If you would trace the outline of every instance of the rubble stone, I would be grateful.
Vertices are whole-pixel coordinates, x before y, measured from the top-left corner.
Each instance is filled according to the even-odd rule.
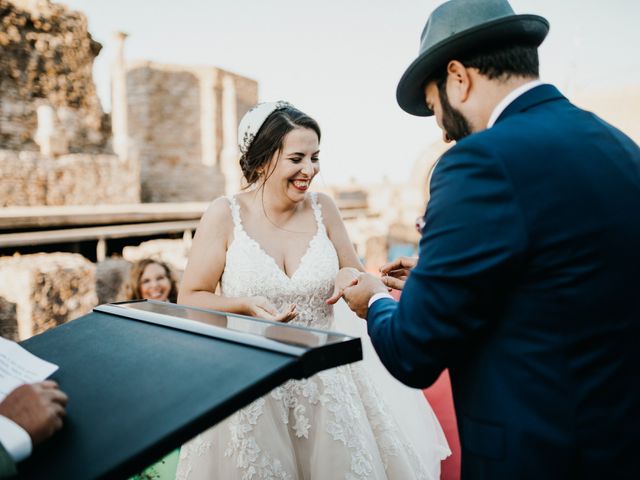
[[[65,134],[69,152],[102,153],[109,151],[110,124],[105,117],[100,104],[92,77],[93,61],[103,47],[92,38],[87,29],[87,19],[82,13],[70,10],[65,6],[45,0],[36,1],[22,0],[0,0],[0,147],[9,149],[39,151],[39,146],[35,142],[37,127],[37,108],[44,104],[52,107]]]
[[[95,288],[95,265],[80,255],[67,253],[59,253],[47,254],[41,253],[30,255],[7,257],[0,257],[0,296],[16,305],[18,338],[22,340],[88,313],[97,303]]]
[[[39,152],[6,150],[0,150],[0,207],[9,206],[74,205],[138,203],[140,198],[139,173],[135,163],[122,163],[115,155],[68,154],[55,159],[44,157]]]
[[[163,261],[171,268],[178,282],[181,278],[186,267],[191,243],[184,240],[157,239],[144,242],[137,246],[128,246],[123,249],[123,258],[132,263],[147,258]]]
[[[101,262],[96,265],[96,292],[99,304],[118,302],[127,300],[127,287],[131,265],[131,263],[123,259],[109,258]]]
[[[17,307],[15,303],[7,301],[4,297],[0,297],[0,336],[10,340],[17,341],[18,339]]]

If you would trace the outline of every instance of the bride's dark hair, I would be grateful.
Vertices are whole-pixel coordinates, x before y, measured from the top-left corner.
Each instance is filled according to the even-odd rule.
[[[240,165],[248,187],[254,184],[259,180],[263,170],[276,153],[282,148],[284,137],[292,130],[296,128],[307,128],[312,130],[317,134],[319,142],[321,137],[320,127],[316,121],[307,115],[293,107],[285,107],[273,112],[265,121],[258,131],[247,151],[240,157]]]

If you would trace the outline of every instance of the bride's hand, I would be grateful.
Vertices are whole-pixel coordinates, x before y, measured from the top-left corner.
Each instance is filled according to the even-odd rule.
[[[326,300],[326,303],[332,305],[336,303],[343,295],[344,289],[357,284],[359,276],[363,272],[351,267],[345,267],[340,270],[336,276],[334,290],[332,296]]]
[[[253,316],[268,320],[279,322],[288,322],[297,317],[296,304],[290,304],[287,309],[280,313],[275,306],[268,300],[264,297],[260,296],[255,297],[249,297],[245,299],[245,310],[247,315]]]

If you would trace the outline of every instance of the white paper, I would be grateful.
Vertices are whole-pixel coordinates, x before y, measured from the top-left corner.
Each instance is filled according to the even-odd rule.
[[[0,402],[14,389],[22,384],[38,382],[44,380],[57,370],[59,366],[41,359],[26,350],[16,343],[0,337]]]

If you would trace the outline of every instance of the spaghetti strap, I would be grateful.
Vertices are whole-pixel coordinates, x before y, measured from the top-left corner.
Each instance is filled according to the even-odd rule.
[[[318,229],[322,229],[322,230],[326,231],[323,220],[322,211],[322,206],[317,200],[317,192],[311,192],[310,195],[313,212],[317,223]]]
[[[231,213],[235,229],[242,229],[242,223],[240,215],[239,206],[236,199],[234,195],[230,195],[225,197],[229,203]]]

